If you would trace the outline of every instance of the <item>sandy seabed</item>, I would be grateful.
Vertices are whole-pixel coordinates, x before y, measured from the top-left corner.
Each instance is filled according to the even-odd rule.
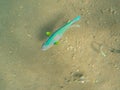
[[[120,90],[120,38],[120,0],[0,0],[0,90]],[[42,43],[47,39],[45,32],[48,31],[52,32],[68,21],[79,15],[81,16],[81,20],[76,23],[81,27],[71,27],[64,35],[60,41],[59,45],[56,45],[46,51],[42,51],[41,48]]]

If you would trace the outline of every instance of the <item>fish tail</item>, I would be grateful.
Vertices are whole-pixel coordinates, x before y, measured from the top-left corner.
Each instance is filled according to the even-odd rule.
[[[76,17],[72,20],[70,21],[73,23],[74,23],[80,20],[80,18],[82,17],[78,16]]]

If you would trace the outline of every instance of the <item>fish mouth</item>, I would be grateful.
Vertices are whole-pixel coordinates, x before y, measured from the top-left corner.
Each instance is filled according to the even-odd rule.
[[[53,43],[49,44],[43,43],[43,44],[41,48],[42,51],[45,51],[52,47],[54,44]]]
[[[46,51],[47,50],[51,47],[52,47],[52,45],[46,46],[47,45],[43,45],[41,48],[42,51]]]
[[[48,48],[47,47],[43,45],[41,48],[42,51],[46,51]]]

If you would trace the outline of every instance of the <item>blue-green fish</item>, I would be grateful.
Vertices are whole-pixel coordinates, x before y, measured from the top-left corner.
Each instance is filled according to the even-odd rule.
[[[48,38],[43,44],[41,48],[43,51],[44,51],[48,49],[54,45],[55,43],[59,41],[65,32],[66,30],[67,32],[68,28],[70,28],[71,25],[79,20],[80,20],[80,18],[82,17],[78,16],[76,17],[72,20],[68,22],[64,25],[58,29],[52,34],[48,37]]]

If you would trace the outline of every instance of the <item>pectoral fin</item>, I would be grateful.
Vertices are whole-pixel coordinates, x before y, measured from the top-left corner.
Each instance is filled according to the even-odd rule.
[[[49,36],[51,35],[51,32],[46,32],[46,35]]]
[[[59,41],[58,41],[54,43],[54,45],[58,45],[59,43]]]

